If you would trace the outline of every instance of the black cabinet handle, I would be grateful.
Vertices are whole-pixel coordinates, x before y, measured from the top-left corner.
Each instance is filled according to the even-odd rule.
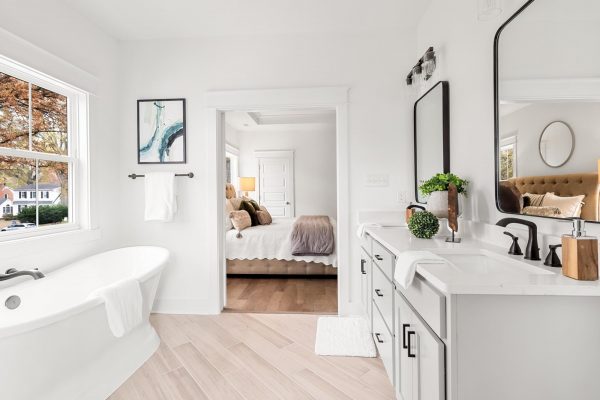
[[[406,328],[410,327],[410,324],[402,324],[402,345],[403,349],[407,349],[406,340]]]
[[[412,348],[411,341],[411,336],[415,335],[415,332],[413,331],[409,331],[408,333],[407,356],[411,358],[415,358],[416,356],[415,354],[411,353],[411,346]]]
[[[381,293],[380,289],[376,289],[374,290],[377,295],[377,296],[381,297],[385,296]]]
[[[381,255],[375,254],[374,256],[377,260],[382,261],[383,259],[383,257],[379,256]]]
[[[362,259],[361,260],[361,273],[363,274],[367,274],[366,270],[365,269],[366,260]]]
[[[384,343],[384,341],[380,338],[380,334],[379,333],[375,333],[375,336],[378,343]]]

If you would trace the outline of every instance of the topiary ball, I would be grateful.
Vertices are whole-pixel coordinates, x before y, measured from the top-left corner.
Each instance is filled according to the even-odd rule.
[[[408,227],[411,233],[417,238],[430,239],[439,231],[439,221],[437,217],[430,212],[426,211],[417,212],[410,218],[408,223]]]

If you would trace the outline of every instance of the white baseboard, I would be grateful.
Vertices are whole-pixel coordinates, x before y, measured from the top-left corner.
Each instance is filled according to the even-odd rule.
[[[152,313],[169,314],[187,314],[210,315],[219,314],[220,312],[217,306],[210,301],[202,299],[179,299],[157,298],[153,306]]]

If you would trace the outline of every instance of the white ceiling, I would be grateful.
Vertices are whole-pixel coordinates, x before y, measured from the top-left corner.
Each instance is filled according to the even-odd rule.
[[[314,130],[335,127],[335,110],[331,109],[311,108],[313,109],[290,109],[264,110],[251,112],[235,111],[225,113],[225,119],[226,123],[239,132],[273,132],[296,131]]]
[[[231,35],[276,34],[344,33],[366,32],[399,27],[410,29],[415,26],[431,0],[211,0],[58,0],[73,8],[113,37],[123,40],[133,40]]]

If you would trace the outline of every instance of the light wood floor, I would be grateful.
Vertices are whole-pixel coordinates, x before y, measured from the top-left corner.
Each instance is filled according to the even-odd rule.
[[[212,399],[219,400],[316,399],[320,400],[349,399],[390,400],[394,399],[393,389],[379,359],[344,357],[321,357],[314,354],[315,333],[318,316],[302,314],[265,314],[225,313],[213,316],[154,315],[151,320],[162,340],[159,350],[127,381],[111,396],[109,400],[193,400]]]
[[[233,310],[243,312],[296,312],[330,314],[336,314],[338,309],[337,304],[337,279],[309,278],[288,279],[284,278],[249,278],[227,277],[227,310]]]

